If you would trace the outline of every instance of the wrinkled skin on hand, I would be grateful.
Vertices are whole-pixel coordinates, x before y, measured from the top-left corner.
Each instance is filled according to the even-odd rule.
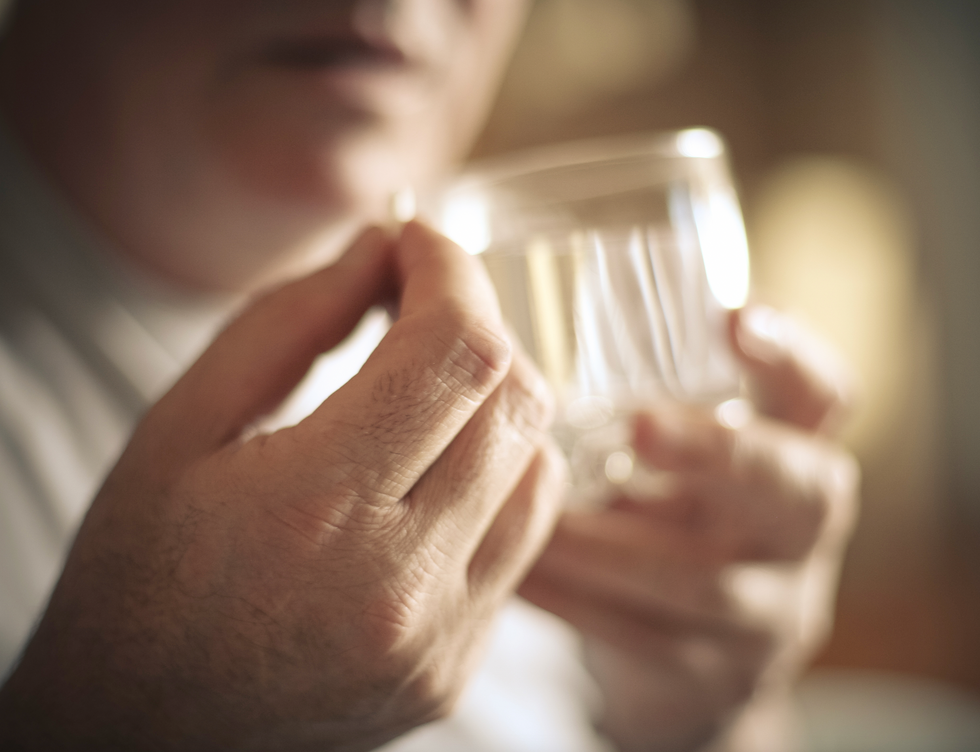
[[[48,610],[20,665],[0,696],[4,748],[188,749],[369,749],[448,710],[462,686],[491,617],[525,572],[552,529],[564,468],[546,434],[552,411],[542,379],[507,342],[491,288],[477,262],[428,229],[411,223],[395,243],[378,230],[366,232],[338,264],[272,293],[250,306],[143,420],[84,521]],[[248,438],[250,425],[280,402],[306,372],[315,356],[339,343],[369,306],[394,292],[399,294],[401,316],[359,374],[296,427]]]
[[[568,620],[586,635],[587,657],[606,698],[603,727],[622,750],[695,750],[712,741],[724,750],[784,750],[787,744],[779,713],[757,722],[784,698],[793,676],[828,633],[839,563],[856,511],[858,472],[853,458],[832,440],[847,401],[839,369],[826,352],[775,311],[757,308],[732,315],[732,342],[745,370],[756,411],[743,425],[726,425],[708,409],[661,405],[636,418],[634,447],[638,458],[657,471],[658,486],[643,498],[621,498],[599,512],[565,512],[548,547],[519,592],[528,599]]]

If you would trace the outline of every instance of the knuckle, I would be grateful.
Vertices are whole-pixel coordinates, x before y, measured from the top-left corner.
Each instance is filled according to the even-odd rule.
[[[710,440],[713,445],[713,450],[710,455],[719,466],[732,472],[736,481],[740,481],[750,479],[755,464],[752,459],[757,450],[752,439],[747,431],[715,423],[711,428]]]
[[[546,490],[561,489],[569,482],[570,472],[569,465],[564,453],[553,439],[549,437],[544,443],[541,451],[544,481],[542,485]],[[549,493],[548,498],[558,499],[555,503],[560,504],[561,493]]]
[[[372,607],[373,612],[361,631],[364,642],[364,658],[361,664],[372,672],[372,683],[383,696],[398,697],[398,702],[415,724],[428,722],[446,717],[452,710],[462,689],[465,673],[458,670],[459,666],[450,655],[443,655],[439,648],[443,629],[434,627],[420,615],[420,604],[404,598],[385,599]]]
[[[374,660],[381,660],[389,667],[393,675],[399,677],[411,672],[411,667],[404,665],[407,656],[412,654],[412,646],[416,640],[419,627],[418,620],[419,605],[413,597],[406,593],[385,593],[377,596],[375,600],[366,606],[360,627],[361,637],[366,653]]]
[[[495,385],[508,370],[511,362],[511,345],[501,330],[483,317],[477,316],[455,302],[446,307],[433,325],[433,330],[438,340],[445,349],[447,365],[453,370],[479,386]]]
[[[411,474],[407,459],[394,452],[386,453],[383,469],[377,459],[377,452],[370,447],[371,441],[388,440],[412,429],[400,418],[397,404],[391,404],[384,418],[371,425],[357,425],[331,418],[316,426],[301,426],[285,436],[289,451],[280,467],[292,467],[294,483],[301,486],[307,496],[329,501],[332,506],[345,509],[349,522],[356,523],[363,529],[373,529],[386,520],[378,517],[378,509],[389,506],[401,498],[402,488]]]
[[[395,336],[401,336],[400,348],[414,359],[421,355],[429,361],[428,365],[439,378],[457,392],[487,394],[498,385],[508,371],[511,360],[511,345],[501,329],[488,320],[468,310],[460,302],[450,301],[439,309],[420,315],[398,327]]]
[[[826,536],[844,538],[853,526],[857,507],[857,489],[860,475],[857,463],[851,455],[825,439],[779,429],[764,429],[741,438],[733,475],[743,480],[748,487],[758,489],[756,511],[763,528],[776,531],[771,548],[776,557],[795,559],[806,555]]]
[[[551,424],[555,413],[555,400],[544,379],[533,366],[518,358],[503,384],[503,394],[510,414],[514,422],[533,431],[544,430]]]
[[[667,448],[667,456],[672,458],[671,468],[686,472],[716,472],[730,469],[737,450],[737,433],[706,414],[701,408],[692,406],[672,406],[652,413],[656,436],[656,443]]]
[[[824,526],[829,534],[843,538],[847,537],[855,526],[859,510],[859,491],[861,480],[860,466],[852,454],[841,451],[834,454],[824,480],[825,517]]]
[[[855,523],[857,511],[857,501],[860,472],[857,462],[851,455],[841,450],[834,449],[828,452],[821,452],[811,465],[807,484],[808,492],[805,496],[805,503],[798,506],[798,518],[801,536],[800,549],[806,553],[822,537],[845,538]]]
[[[410,704],[415,707],[418,715],[422,722],[427,722],[446,718],[454,708],[462,687],[452,667],[445,664],[441,661],[435,661],[417,675],[408,686],[407,690],[410,694]]]
[[[833,504],[833,500],[827,492],[826,484],[819,477],[807,483],[807,488],[799,497],[799,502],[792,506],[792,529],[796,534],[786,536],[785,544],[790,559],[807,555],[826,528]]]

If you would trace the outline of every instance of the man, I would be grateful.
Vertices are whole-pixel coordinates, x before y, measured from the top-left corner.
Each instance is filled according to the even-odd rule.
[[[48,585],[33,574],[69,545],[76,515],[105,471],[43,617],[0,696],[3,743],[8,747],[371,749],[449,711],[467,681],[495,614],[515,588],[583,633],[590,667],[604,699],[601,729],[622,749],[693,749],[714,739],[747,740],[784,697],[787,680],[825,630],[834,573],[853,507],[854,465],[822,436],[839,409],[839,390],[772,313],[733,318],[733,342],[757,390],[760,419],[729,427],[704,411],[654,406],[637,421],[636,452],[672,476],[671,492],[654,504],[622,500],[603,513],[559,515],[563,463],[547,433],[551,410],[542,379],[506,337],[491,288],[475,262],[433,231],[412,222],[395,236],[363,226],[385,219],[391,194],[405,185],[425,186],[466,152],[524,9],[520,0],[178,0],[23,0],[10,21],[0,54],[0,102],[8,126],[67,206],[63,208],[10,146],[8,164],[23,177],[5,189],[3,393],[8,551],[12,551],[3,597],[31,618]],[[395,300],[398,318],[361,370],[296,425],[272,433],[261,427],[322,354],[340,344],[371,305]],[[277,285],[245,310],[189,365],[241,297]],[[565,743],[552,736],[536,749],[598,748],[599,738]],[[137,419],[139,424],[114,467],[111,457]],[[472,735],[456,749],[478,749],[486,740]]]

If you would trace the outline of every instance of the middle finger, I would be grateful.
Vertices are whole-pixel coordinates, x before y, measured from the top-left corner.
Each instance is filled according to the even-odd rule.
[[[720,580],[721,563],[712,561],[711,551],[698,550],[700,543],[683,531],[631,513],[615,510],[606,510],[599,512],[567,512],[560,519],[547,548],[536,565],[536,570],[551,578],[573,583],[577,589],[624,603],[643,610],[665,610],[695,618],[729,618],[732,613]]]

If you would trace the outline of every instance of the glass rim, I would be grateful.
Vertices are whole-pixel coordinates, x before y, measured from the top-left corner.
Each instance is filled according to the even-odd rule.
[[[610,166],[620,162],[645,159],[712,162],[727,161],[727,146],[723,137],[713,129],[705,127],[693,127],[669,131],[647,131],[583,139],[526,148],[480,159],[464,164],[461,172],[449,182],[454,189],[475,185],[492,185],[544,173],[569,169]]]

